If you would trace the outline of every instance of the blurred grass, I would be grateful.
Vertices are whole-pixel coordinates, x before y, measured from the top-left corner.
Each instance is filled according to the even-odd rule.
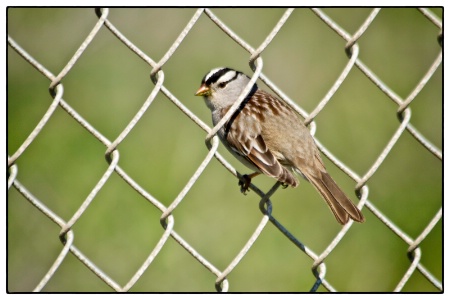
[[[18,178],[34,195],[65,220],[69,220],[106,170],[105,147],[58,107],[55,113],[37,138],[18,160]],[[93,126],[112,141],[117,137],[149,95],[154,85],[149,78],[150,68],[103,28],[64,80],[64,99]],[[146,258],[164,232],[159,223],[161,212],[150,205],[114,174],[74,227],[76,246],[118,283],[124,285]],[[195,171],[207,152],[204,142],[205,133],[163,96],[159,95],[139,123],[119,146],[121,167],[143,187],[168,207]],[[202,255],[220,269],[224,269],[241,249],[262,217],[255,194],[240,195],[236,180],[214,159],[175,211],[175,230]],[[348,61],[344,51],[344,42],[308,9],[297,9],[263,54],[265,74],[307,111],[311,111],[326,94]],[[316,120],[318,128],[315,135],[330,151],[361,176],[369,169],[399,125],[394,104],[355,68]],[[442,163],[405,133],[369,182],[370,200],[414,239],[442,206]],[[361,59],[388,85],[405,99],[425,73],[440,51],[437,28],[415,9],[383,9],[359,41]],[[339,291],[392,291],[408,267],[407,245],[364,209],[367,220],[363,225],[356,224],[326,260],[328,281]],[[211,124],[209,110],[193,95],[203,75],[213,67],[230,66],[250,74],[248,54],[203,15],[165,66],[165,86],[207,124]],[[8,34],[42,64],[56,75],[63,68],[97,20],[93,9],[8,8]],[[58,238],[59,229],[12,188],[8,194],[8,291],[23,292],[33,290],[62,248]],[[310,271],[312,261],[269,224],[249,252],[228,278],[231,291],[308,291],[315,281]],[[7,114],[8,154],[12,155],[39,121],[51,102],[46,79],[8,47],[8,91]],[[319,254],[328,245],[340,228],[319,196],[309,184],[303,181],[298,189],[280,190],[273,198],[275,217],[312,250]],[[156,61],[162,57],[191,17],[196,9],[142,9],[111,9],[109,19],[125,36]],[[174,291],[214,291],[215,276],[211,274],[173,240],[169,240],[155,260],[131,291],[169,292]],[[438,147],[442,148],[442,70],[441,66],[412,104],[412,124]],[[215,14],[256,49],[283,14],[284,9],[213,9]],[[43,291],[50,292],[112,290],[70,254]],[[442,225],[440,221],[422,244],[422,263],[442,281]],[[350,34],[354,33],[369,14],[370,8],[340,9],[326,8],[325,12]],[[325,158],[330,173],[354,201],[354,183]],[[405,291],[438,291],[417,273],[405,287]],[[254,182],[267,191],[275,181],[260,176]],[[220,151],[241,172],[248,171],[220,146]],[[434,12],[442,19],[442,9],[434,8]]]

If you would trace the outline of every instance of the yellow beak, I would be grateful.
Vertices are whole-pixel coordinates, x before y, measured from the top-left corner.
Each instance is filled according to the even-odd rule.
[[[203,84],[202,84],[200,88],[199,88],[195,94],[195,96],[207,96],[211,94],[211,92],[210,88]]]

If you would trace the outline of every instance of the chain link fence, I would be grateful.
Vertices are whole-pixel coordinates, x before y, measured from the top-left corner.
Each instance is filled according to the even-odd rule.
[[[8,8],[8,113],[7,288],[9,292],[97,291],[166,292],[320,291],[442,292],[442,40],[442,8],[326,9],[155,9],[54,9]],[[303,181],[298,189],[282,189],[269,178],[254,179],[249,196],[239,194],[238,177],[247,171],[223,149],[215,135],[219,128],[211,128],[209,110],[193,95],[206,71],[223,65],[238,69],[260,80],[260,86],[283,99],[303,116],[324,155],[329,172],[364,212],[366,223],[339,226],[311,185]]]

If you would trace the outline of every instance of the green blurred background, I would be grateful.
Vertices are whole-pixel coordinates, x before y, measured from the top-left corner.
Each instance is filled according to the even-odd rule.
[[[64,100],[108,139],[115,140],[147,98],[154,86],[149,77],[151,68],[103,27],[64,80]],[[40,134],[17,161],[19,181],[49,208],[65,220],[69,220],[107,169],[104,146],[68,115],[59,106]],[[123,286],[130,279],[152,250],[163,233],[159,220],[162,213],[130,188],[117,174],[113,174],[86,211],[74,226],[75,245],[109,276]],[[141,120],[119,146],[121,167],[139,184],[166,206],[170,205],[208,153],[203,140],[206,134],[160,93]],[[175,211],[175,230],[204,257],[220,270],[224,270],[245,244],[262,218],[256,193],[240,194],[236,179],[214,159]],[[309,9],[297,9],[262,55],[265,74],[306,111],[311,112],[332,86],[348,61],[344,51],[345,42]],[[398,127],[397,106],[355,67],[330,102],[316,118],[317,128],[316,137],[338,158],[361,176],[368,171]],[[405,132],[368,183],[371,202],[413,239],[421,233],[442,205],[442,163]],[[441,51],[437,38],[439,30],[415,8],[389,8],[382,10],[359,41],[360,59],[403,99],[409,95]],[[366,223],[354,225],[326,260],[326,279],[339,291],[392,291],[410,266],[405,243],[365,208]],[[229,66],[251,74],[248,64],[249,55],[206,17],[202,15],[182,44],[164,66],[165,85],[185,106],[210,125],[210,113],[201,99],[193,96],[205,73],[214,67]],[[58,236],[60,229],[12,187],[8,193],[7,216],[7,287],[10,292],[26,292],[34,289],[62,249]],[[8,34],[32,56],[54,74],[60,72],[98,20],[92,8],[8,8]],[[312,260],[269,223],[259,238],[241,262],[228,277],[231,292],[308,292],[315,280],[311,272]],[[52,100],[48,91],[49,81],[8,47],[8,91],[7,112],[8,154],[13,155],[42,117]],[[286,228],[315,253],[322,253],[341,228],[314,189],[304,180],[299,188],[280,190],[273,197],[273,214]],[[141,9],[111,9],[108,18],[125,36],[155,61],[160,60],[195,12],[192,8]],[[213,292],[216,277],[173,240],[169,240],[131,292]],[[436,146],[442,149],[442,66],[412,103],[412,124]],[[217,9],[213,12],[254,48],[260,45],[284,13],[284,9]],[[109,287],[70,253],[43,291],[50,292],[111,292]],[[423,265],[438,279],[442,280],[442,220],[421,244]],[[354,34],[372,10],[365,8],[326,8],[324,12],[350,34]],[[415,271],[403,291],[439,292],[421,274]],[[325,158],[329,172],[353,200],[355,183]],[[242,174],[248,171],[220,146],[219,150]],[[275,182],[262,176],[253,181],[263,190],[268,190]],[[434,7],[433,12],[442,20],[442,9]]]

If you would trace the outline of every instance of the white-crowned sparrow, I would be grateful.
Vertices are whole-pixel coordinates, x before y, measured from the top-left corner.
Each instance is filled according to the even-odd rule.
[[[240,161],[256,173],[244,176],[245,181],[240,181],[242,193],[247,190],[251,179],[258,174],[263,173],[280,181],[283,185],[295,187],[300,183],[293,173],[295,171],[311,182],[326,201],[339,223],[346,224],[350,218],[359,222],[364,222],[364,217],[360,211],[338,186],[327,172],[321,159],[319,151],[309,131],[303,123],[297,113],[282,101],[260,89],[255,84],[238,109],[218,132],[218,136],[226,148]],[[228,68],[221,67],[212,70],[204,76],[200,87],[194,95],[203,97],[212,114],[212,119],[214,126],[218,123],[237,99],[251,79],[241,72]]]

